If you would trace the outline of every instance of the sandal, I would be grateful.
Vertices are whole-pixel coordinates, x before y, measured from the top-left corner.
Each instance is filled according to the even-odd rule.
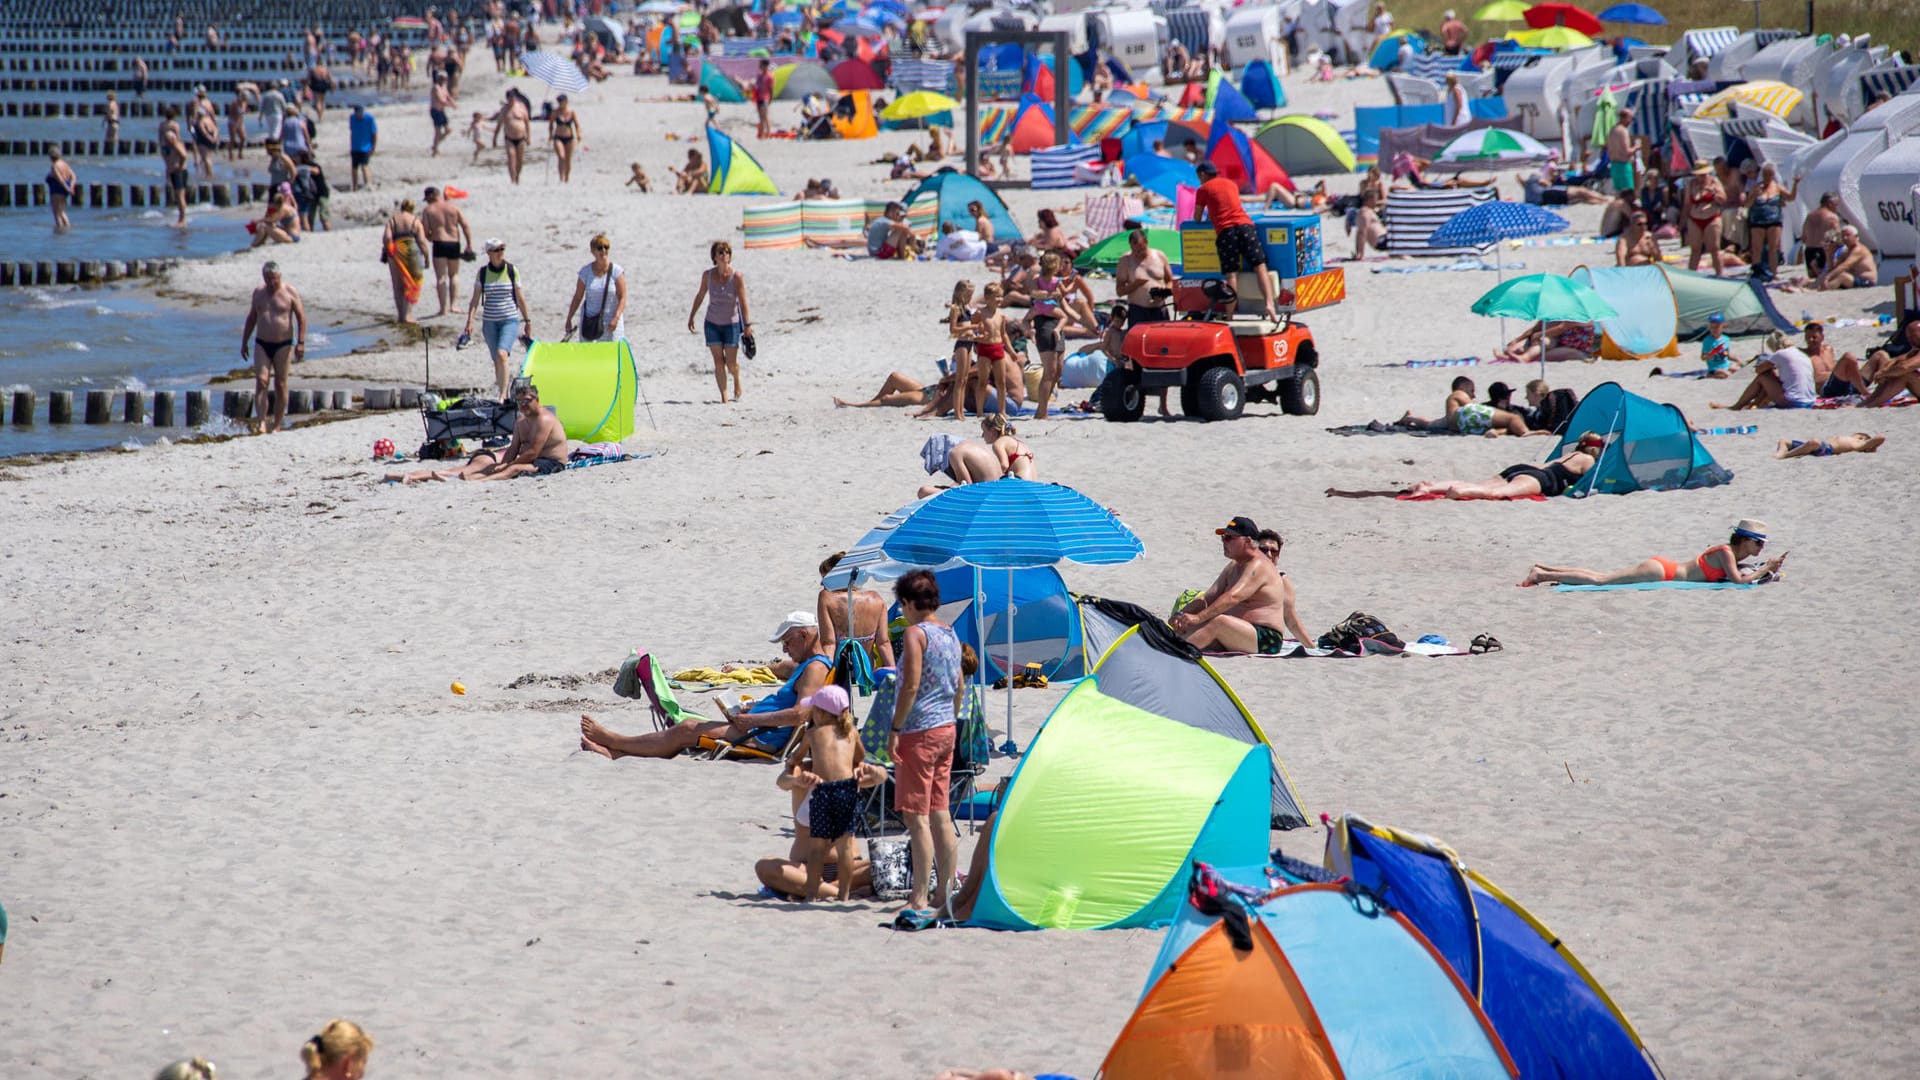
[[[1489,634],[1482,634],[1475,637],[1470,644],[1470,654],[1477,655],[1503,650],[1503,646],[1497,638]]]
[[[933,910],[913,909],[903,909],[896,916],[892,926],[894,930],[913,932],[932,928],[938,924],[937,914]]]

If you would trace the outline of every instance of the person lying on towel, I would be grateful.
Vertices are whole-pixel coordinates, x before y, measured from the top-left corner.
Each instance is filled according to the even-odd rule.
[[[465,475],[470,480],[503,480],[529,475],[545,476],[564,471],[568,457],[568,442],[564,428],[557,416],[541,406],[538,389],[531,382],[521,381],[513,391],[518,412],[511,440],[492,466]]]
[[[1587,431],[1580,436],[1573,450],[1543,467],[1522,463],[1506,468],[1494,479],[1477,482],[1450,480],[1422,481],[1403,494],[1414,497],[1442,495],[1450,499],[1506,500],[1542,496],[1550,498],[1560,495],[1575,484],[1598,460],[1606,446],[1605,437]]]
[[[1754,519],[1741,519],[1734,528],[1727,543],[1709,548],[1694,560],[1682,563],[1660,557],[1650,557],[1630,568],[1609,572],[1535,564],[1521,584],[1527,586],[1548,583],[1584,585],[1605,585],[1679,581],[1684,582],[1752,584],[1771,582],[1779,576],[1788,552],[1770,559],[1756,569],[1743,569],[1740,563],[1758,556],[1766,545],[1766,524]]]

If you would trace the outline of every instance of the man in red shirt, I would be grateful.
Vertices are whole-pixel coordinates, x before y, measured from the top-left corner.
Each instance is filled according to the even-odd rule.
[[[1202,161],[1196,168],[1202,182],[1195,196],[1195,212],[1213,225],[1216,235],[1216,248],[1221,269],[1228,277],[1229,285],[1234,283],[1233,275],[1243,271],[1255,273],[1258,278],[1268,320],[1277,319],[1274,284],[1266,265],[1266,255],[1257,230],[1242,204],[1237,184],[1219,176],[1217,167],[1210,161]]]
[[[758,66],[758,72],[752,86],[752,99],[757,111],[758,118],[757,137],[763,139],[771,137],[772,131],[769,116],[769,107],[773,92],[773,82],[770,72],[770,61],[762,57]]]

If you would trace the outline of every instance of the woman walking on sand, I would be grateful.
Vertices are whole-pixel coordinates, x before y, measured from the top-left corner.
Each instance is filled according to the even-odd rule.
[[[569,182],[575,151],[575,143],[583,138],[579,118],[570,103],[567,95],[561,94],[557,99],[557,105],[549,119],[549,142],[555,156],[555,162],[559,181],[563,183]]]
[[[738,356],[743,341],[747,343],[750,359],[754,353],[748,299],[743,275],[731,267],[732,248],[727,241],[716,241],[709,247],[713,268],[703,272],[687,323],[688,333],[695,332],[694,322],[704,300],[707,305],[704,327],[705,341],[711,352],[721,404],[727,403],[726,380],[731,375],[735,402],[742,396]]]
[[[569,305],[565,321],[565,331],[570,334],[575,328],[574,314],[580,314],[580,340],[584,342],[624,340],[624,314],[628,293],[624,269],[610,259],[610,239],[603,233],[590,239],[591,262],[578,271],[575,293]]]
[[[416,207],[412,199],[403,199],[396,212],[388,219],[383,235],[381,259],[389,268],[397,321],[402,324],[413,324],[412,307],[418,300],[425,271],[425,253],[429,247],[422,224],[415,212]]]

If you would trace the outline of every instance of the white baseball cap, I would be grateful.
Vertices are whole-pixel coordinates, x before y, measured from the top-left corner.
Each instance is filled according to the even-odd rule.
[[[769,642],[780,642],[795,628],[817,629],[817,619],[813,613],[800,610],[791,611],[781,622],[773,635],[769,638]]]

